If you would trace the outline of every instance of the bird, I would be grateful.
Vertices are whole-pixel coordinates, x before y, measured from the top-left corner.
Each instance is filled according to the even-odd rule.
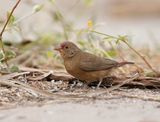
[[[64,62],[64,65],[67,72],[71,75],[80,80],[85,82],[88,85],[94,81],[99,81],[97,88],[100,86],[104,78],[106,78],[109,74],[113,68],[121,67],[122,66],[128,64],[135,64],[132,62],[118,62],[114,60],[97,56],[93,54],[86,52],[80,49],[77,45],[72,42],[68,41],[64,41],[57,47],[53,49],[58,50]]]

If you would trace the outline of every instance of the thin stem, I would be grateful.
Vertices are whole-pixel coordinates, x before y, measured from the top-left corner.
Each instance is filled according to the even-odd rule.
[[[104,36],[106,36],[111,38],[118,39],[116,37],[103,33],[95,31],[96,30],[92,30],[90,31]]]
[[[144,56],[143,56],[135,49],[125,40],[120,40],[123,42],[134,52],[140,57],[151,70],[158,75],[160,75],[160,73],[154,69]],[[104,36],[105,36],[115,39],[119,39],[117,37],[111,36],[104,33],[99,32],[92,30],[90,31]]]
[[[143,56],[129,44],[127,41],[123,40],[124,43],[133,51],[142,59],[151,70],[157,74],[159,74],[159,72],[154,69],[144,56]]]
[[[15,21],[16,22],[13,22],[14,25],[20,22],[33,15],[35,13],[33,12],[29,13],[27,15],[23,16]]]
[[[14,11],[20,2],[22,0],[18,0],[17,2],[13,7],[10,14],[9,15],[6,22],[5,21],[4,27],[3,27],[1,32],[0,35],[0,41],[2,50],[5,56],[6,53],[5,52],[4,44],[3,46],[2,36],[7,26]],[[7,59],[5,62],[8,67]]]

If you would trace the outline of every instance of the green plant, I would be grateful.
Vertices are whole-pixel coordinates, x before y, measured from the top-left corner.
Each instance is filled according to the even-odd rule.
[[[128,41],[128,37],[126,35],[124,36],[120,35],[116,37],[117,36],[114,36],[103,33],[93,30],[89,30],[92,32],[106,37],[104,39],[108,40],[109,39],[113,39],[111,40],[115,41],[116,44],[119,44],[120,42],[124,43],[136,54],[143,60],[148,67],[149,68],[151,68],[149,69],[158,75],[160,75],[160,73],[151,66],[151,65],[143,55],[139,53],[136,49],[131,46]]]
[[[2,58],[0,59],[4,59],[2,61],[4,60],[5,64],[8,66],[7,60],[9,60],[7,59],[14,56],[10,54],[12,54],[10,50],[9,53],[6,52],[4,47],[3,43],[2,39],[3,41],[2,37],[5,30],[8,24],[13,22],[15,19],[13,16],[13,13],[16,8],[20,2],[22,0],[18,0],[14,7],[12,8],[11,12],[8,13],[8,16],[3,28],[2,29],[1,33],[0,34],[0,45],[2,50],[1,55]]]

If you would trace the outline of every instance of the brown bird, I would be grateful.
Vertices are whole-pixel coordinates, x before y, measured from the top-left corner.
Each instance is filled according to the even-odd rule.
[[[64,61],[65,69],[66,67],[67,72],[76,78],[86,82],[88,84],[89,84],[94,81],[99,81],[99,84],[96,86],[99,87],[100,86],[103,80],[110,72],[112,68],[114,68],[122,66],[126,64],[135,64],[132,62],[120,62],[120,63],[113,60],[100,57],[97,56],[83,51],[73,43],[68,41],[61,43],[60,47],[54,49],[59,51]]]

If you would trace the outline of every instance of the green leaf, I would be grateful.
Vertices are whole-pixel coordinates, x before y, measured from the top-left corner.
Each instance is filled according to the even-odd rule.
[[[86,42],[81,40],[78,40],[80,41],[76,41],[82,46],[85,46],[86,44]]]
[[[55,4],[56,0],[48,0],[53,4]]]
[[[116,40],[116,44],[119,44],[121,40],[119,38]]]
[[[15,57],[16,55],[17,54],[13,51],[6,51],[5,54],[5,56],[7,60]]]
[[[105,40],[109,42],[111,42],[115,40],[115,38],[107,37],[103,38],[103,40]]]
[[[38,4],[34,6],[33,9],[34,12],[39,12],[43,7],[43,5],[42,4]]]
[[[115,57],[117,54],[115,50],[109,50],[111,51],[107,51],[108,55],[112,57]]]
[[[0,61],[3,61],[4,60],[4,56],[3,52],[0,52]]]
[[[14,66],[10,67],[9,71],[10,69],[10,72],[14,73],[12,72],[19,72],[20,71],[18,67],[19,66],[13,65]]]
[[[158,75],[154,72],[146,72],[145,75],[147,77],[156,77]]]
[[[53,51],[47,51],[46,53],[48,58],[52,58],[54,54]]]
[[[53,14],[53,18],[56,22],[57,21],[63,20],[63,18],[62,14],[58,11],[57,11]]]
[[[93,0],[83,0],[84,2],[87,6],[91,6],[93,4]]]
[[[15,22],[15,18],[12,14],[8,23],[10,25],[11,25]],[[11,12],[7,12],[7,18],[10,16]]]
[[[128,40],[126,34],[125,36],[119,35],[118,38],[118,40],[125,41],[127,41]]]

